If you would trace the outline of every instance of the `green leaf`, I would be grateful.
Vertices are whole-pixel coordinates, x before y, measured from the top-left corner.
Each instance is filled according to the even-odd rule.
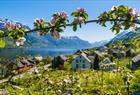
[[[55,29],[59,32],[64,32],[63,29],[59,28]]]
[[[78,17],[80,15],[76,12],[73,12],[71,15],[71,16]]]
[[[63,23],[64,27],[65,29],[66,27],[67,26],[65,22]]]
[[[0,48],[4,48],[5,46],[5,41],[2,39],[0,39]]]
[[[44,22],[44,24],[51,24],[48,22]]]
[[[76,23],[73,27],[73,31],[76,31],[77,30],[77,26]]]
[[[134,21],[134,18],[132,16],[130,19],[130,22]]]
[[[116,33],[117,35],[120,31],[120,28],[118,27],[115,28]]]
[[[103,27],[107,27],[104,21],[102,24]]]
[[[70,14],[72,15],[70,16],[74,16],[74,12]]]
[[[88,15],[89,14],[85,13],[83,15],[86,20],[88,19]]]

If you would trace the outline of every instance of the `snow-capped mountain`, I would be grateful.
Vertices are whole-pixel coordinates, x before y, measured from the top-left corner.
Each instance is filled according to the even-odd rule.
[[[25,43],[29,46],[34,47],[40,47],[55,48],[69,48],[80,49],[92,47],[92,45],[87,41],[83,40],[76,36],[64,37],[59,38],[61,39],[56,39],[49,34],[48,34],[44,36],[39,37],[37,34],[31,33],[32,34],[28,34],[30,35],[25,38],[27,38],[27,42]],[[30,43],[32,44],[27,44]]]

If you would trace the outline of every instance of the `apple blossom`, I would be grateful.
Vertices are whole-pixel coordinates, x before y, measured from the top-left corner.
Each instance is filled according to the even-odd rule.
[[[27,38],[21,37],[16,40],[16,44],[17,46],[24,45],[24,42],[27,40],[25,39]]]
[[[67,19],[68,17],[67,13],[63,11],[59,13],[60,17],[64,19]]]
[[[68,19],[68,16],[66,12],[62,11],[63,12],[58,12],[54,13],[51,20],[51,24],[57,24],[55,23],[59,20],[64,20],[64,21]]]
[[[9,30],[10,31],[15,28],[15,25],[13,23],[9,22],[7,23],[6,24],[4,28],[5,29]]]
[[[34,26],[38,26],[36,25],[41,24],[45,21],[44,20],[43,18],[38,19],[40,18],[36,18],[34,22]]]
[[[136,13],[135,9],[131,8],[129,8],[128,12],[131,14],[136,14]]]
[[[86,12],[84,8],[77,8],[77,12],[81,14]]]
[[[78,17],[77,19],[78,23],[84,23],[85,19],[82,17]]]
[[[62,19],[60,18],[64,19],[67,19],[68,17],[67,13],[63,11],[62,12],[58,12],[54,14],[53,15],[53,19],[60,19],[58,18]]]
[[[112,11],[117,9],[119,7],[117,6],[112,6],[111,11],[112,9]]]

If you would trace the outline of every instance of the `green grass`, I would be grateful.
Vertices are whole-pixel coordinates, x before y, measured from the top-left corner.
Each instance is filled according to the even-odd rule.
[[[125,89],[125,87],[123,79],[124,75],[123,77],[120,72],[115,73],[111,72],[106,72],[91,70],[79,71],[75,72],[71,71],[55,70],[51,69],[46,71],[42,70],[37,74],[26,74],[26,76],[24,78],[13,80],[14,85],[18,85],[21,89],[17,88],[13,88],[13,84],[6,82],[8,83],[1,84],[1,86],[0,87],[3,88],[7,89],[10,94],[13,95],[19,95],[20,92],[20,95],[52,95],[57,94],[61,95],[65,93],[71,92],[75,95],[98,95],[105,94],[114,95],[119,92],[124,95],[126,94]],[[69,82],[70,83],[65,83],[64,80],[68,80]]]

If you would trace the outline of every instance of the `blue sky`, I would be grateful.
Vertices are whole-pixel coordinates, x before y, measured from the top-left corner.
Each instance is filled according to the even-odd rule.
[[[70,17],[70,13],[77,9],[78,7],[82,7],[86,9],[89,14],[89,19],[96,19],[97,16],[101,13],[108,10],[113,6],[117,5],[121,5],[121,4],[133,7],[134,8],[140,13],[140,0],[0,0],[0,17],[7,18],[16,21],[18,21],[31,27],[33,27],[33,23],[35,18],[43,18],[48,21],[50,21],[51,17],[51,16],[54,12],[61,11],[66,11],[69,15],[69,17],[72,21],[72,17]],[[67,36],[78,36],[83,39],[92,42],[109,39],[115,36],[109,29],[109,27],[105,28],[104,28],[100,26],[95,23],[91,23],[84,26],[76,32],[73,32],[71,28],[66,29],[64,33],[62,33],[62,35]]]

